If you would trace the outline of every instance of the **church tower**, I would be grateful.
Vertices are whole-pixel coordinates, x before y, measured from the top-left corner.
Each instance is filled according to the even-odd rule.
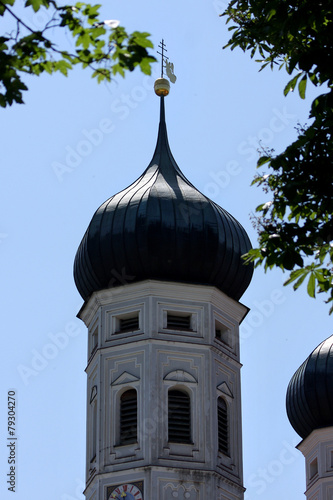
[[[253,268],[244,265],[241,256],[250,249],[250,242],[244,229],[231,215],[196,189],[185,177],[174,160],[168,142],[165,118],[164,100],[168,92],[166,79],[159,79],[154,87],[160,99],[160,121],[156,148],[152,160],[141,176],[131,185],[102,204],[93,217],[75,256],[74,273],[76,285],[85,303],[78,314],[88,328],[86,493],[86,500],[175,500],[203,500],[209,498],[216,500],[241,500],[244,496],[243,478],[239,341],[239,325],[249,310],[238,301],[250,283]]]
[[[333,500],[333,335],[323,342],[315,349],[294,374],[288,386],[286,402],[288,418],[295,431],[301,436],[302,440],[297,447],[305,457],[306,467],[306,500]]]

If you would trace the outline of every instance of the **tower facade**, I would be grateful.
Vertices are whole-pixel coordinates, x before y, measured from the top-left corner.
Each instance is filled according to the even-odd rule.
[[[251,280],[253,268],[244,265],[241,256],[249,250],[250,242],[243,227],[227,212],[199,192],[182,174],[170,151],[165,124],[164,99],[162,94],[160,122],[156,149],[151,162],[140,178],[128,188],[107,200],[96,212],[82,240],[75,259],[74,274],[77,287],[85,302],[79,314],[88,329],[88,356],[86,494],[87,500],[133,499],[166,500],[179,499],[202,500],[209,496],[217,500],[242,500],[243,494],[239,340],[239,325],[248,309],[238,301]]]
[[[302,441],[297,447],[305,457],[306,477],[306,500],[333,500],[333,335],[320,344],[309,356],[294,374],[289,384],[286,399],[288,417],[296,432],[302,437]]]

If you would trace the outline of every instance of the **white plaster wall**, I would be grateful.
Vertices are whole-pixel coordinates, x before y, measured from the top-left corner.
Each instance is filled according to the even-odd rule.
[[[246,313],[246,308],[212,287],[197,286],[147,281],[96,293],[79,313],[88,327],[87,447],[87,500],[105,500],[107,486],[125,482],[144,481],[145,498],[157,500],[182,499],[204,499],[209,494],[218,500],[239,500],[243,498],[240,379],[238,324]],[[184,390],[191,396],[192,444],[169,443],[167,435],[167,410],[168,390],[172,387]],[[138,396],[138,443],[119,447],[119,397],[126,389],[135,388]],[[230,458],[218,452],[217,423],[217,399],[221,395],[228,404],[230,419]],[[98,439],[96,460],[92,465],[90,455],[92,434],[90,400],[92,389],[97,386],[98,414]],[[167,311],[187,313],[191,315],[191,331],[177,331],[168,329],[166,323]],[[139,328],[136,332],[115,333],[116,317],[134,312],[139,314]],[[227,332],[227,343],[215,338],[215,321],[223,324]],[[98,347],[92,352],[91,335],[98,326]]]

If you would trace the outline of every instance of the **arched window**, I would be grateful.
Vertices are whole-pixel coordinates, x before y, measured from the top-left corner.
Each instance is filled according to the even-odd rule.
[[[191,443],[191,411],[190,396],[186,393],[182,391],[173,389],[168,392],[168,442],[185,443]]]
[[[120,444],[122,445],[129,444],[137,442],[137,393],[135,389],[130,389],[123,393],[120,399]]]
[[[218,415],[218,447],[219,451],[226,455],[229,455],[229,429],[228,414],[228,410],[227,405],[225,401],[222,397],[219,397],[218,400],[217,417]]]
[[[91,410],[91,430],[90,453],[90,457],[92,463],[95,459],[96,461],[97,439],[97,385],[94,385],[91,390],[90,400]]]
[[[95,460],[96,459],[96,455],[97,435],[97,400],[96,400],[91,404],[93,405],[92,418],[92,433],[91,454],[91,461]]]

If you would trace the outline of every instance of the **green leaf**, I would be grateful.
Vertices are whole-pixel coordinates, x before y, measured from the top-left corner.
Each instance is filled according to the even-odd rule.
[[[284,89],[284,93],[285,97],[290,91],[293,91],[297,83],[297,82],[301,75],[301,73],[299,73],[291,80],[288,83],[285,87]]]
[[[293,288],[296,291],[303,282],[307,276],[308,274],[308,270],[306,269],[298,269],[300,270],[292,271],[290,274],[289,278],[284,282],[284,286],[291,284],[294,280],[297,283],[294,283]]]
[[[32,6],[33,10],[36,12],[43,6],[47,8],[49,7],[49,2],[46,0],[26,0],[25,6]]]
[[[305,74],[298,84],[298,88],[299,94],[302,99],[305,99],[305,95],[307,82],[307,75]]]
[[[257,168],[258,168],[270,161],[272,159],[268,156],[261,156],[258,161],[257,164]]]
[[[311,273],[309,279],[307,287],[307,291],[309,296],[313,298],[315,298],[315,287],[316,281],[314,273]]]
[[[144,48],[153,48],[153,43],[147,38],[151,35],[150,34],[145,32],[141,33],[137,32],[135,32],[132,34],[135,43]]]
[[[84,49],[86,49],[90,46],[91,40],[89,34],[84,31],[82,31],[76,42],[76,46],[78,46],[82,45]]]
[[[270,21],[272,17],[276,15],[276,10],[274,9],[272,9],[269,13],[267,20],[268,21]]]
[[[151,73],[151,63],[155,62],[155,58],[149,57],[145,57],[140,64],[140,68],[143,73],[147,75],[150,75]]]
[[[61,72],[64,76],[67,76],[68,74],[68,70],[72,69],[72,65],[66,60],[61,60],[56,63],[56,69]]]
[[[99,37],[105,34],[106,32],[105,28],[103,27],[95,27],[91,32],[91,37],[95,40]]]

